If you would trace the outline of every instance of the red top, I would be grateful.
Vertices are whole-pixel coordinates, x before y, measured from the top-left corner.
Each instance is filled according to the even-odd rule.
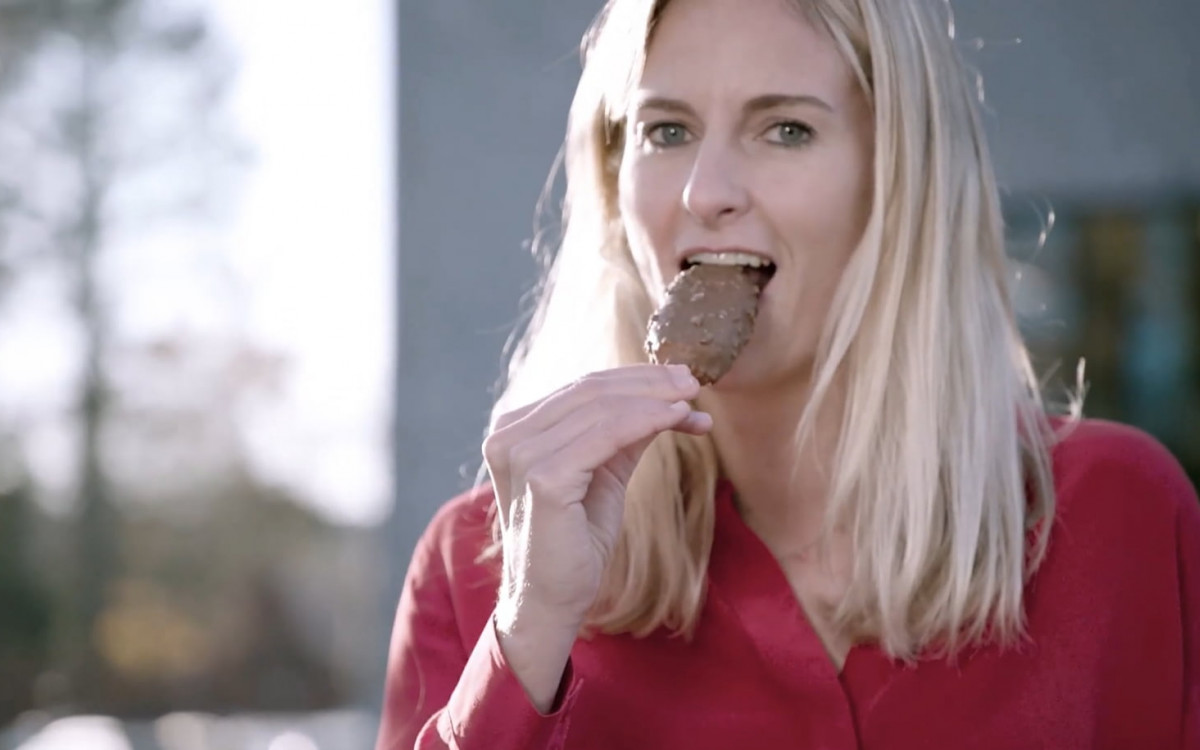
[[[1014,651],[986,648],[962,656],[956,665],[929,659],[912,667],[892,662],[875,646],[855,646],[839,675],[820,643],[774,557],[736,513],[729,484],[720,485],[708,593],[695,638],[604,636],[575,643],[554,714],[539,715],[504,660],[490,619],[498,588],[497,566],[473,562],[490,535],[486,513],[493,496],[482,489],[457,498],[439,511],[415,550],[400,603],[391,648],[379,749],[446,748],[469,750],[631,749],[777,747],[840,750],[972,748],[976,750],[1120,748],[1200,750],[1200,508],[1195,491],[1170,453],[1146,434],[1111,422],[1086,421],[1053,451],[1058,510],[1047,557],[1025,592],[1030,640]]]

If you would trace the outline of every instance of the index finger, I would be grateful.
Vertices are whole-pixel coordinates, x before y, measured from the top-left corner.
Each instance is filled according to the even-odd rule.
[[[622,381],[628,381],[629,388],[621,390],[632,395],[647,395],[660,392],[669,393],[674,399],[684,394],[693,393],[700,385],[686,365],[666,365],[646,363],[616,367],[593,372],[558,389],[547,396],[498,416],[490,431],[497,431],[524,419],[543,405],[562,400],[563,396],[569,392],[591,387],[611,387],[616,389]]]

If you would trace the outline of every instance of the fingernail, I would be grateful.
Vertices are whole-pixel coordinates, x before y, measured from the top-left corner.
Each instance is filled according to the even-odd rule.
[[[689,418],[696,427],[698,429],[706,431],[712,428],[713,422],[711,415],[705,412],[693,412]]]

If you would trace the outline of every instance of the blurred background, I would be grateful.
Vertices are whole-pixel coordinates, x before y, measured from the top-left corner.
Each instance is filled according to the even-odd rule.
[[[578,67],[578,39],[600,4],[595,0],[496,4],[451,0],[0,0],[0,750],[337,750],[372,747],[392,616],[413,544],[439,504],[471,484],[503,342],[519,319],[519,299],[533,282],[534,207],[558,148]],[[954,33],[978,77],[1008,215],[1018,310],[1053,397],[1061,398],[1081,356],[1087,358],[1088,414],[1133,422],[1153,432],[1200,478],[1200,263],[1200,59],[1193,42],[1200,20],[1195,0],[1142,0],[1133,16],[1125,0],[956,0]]]

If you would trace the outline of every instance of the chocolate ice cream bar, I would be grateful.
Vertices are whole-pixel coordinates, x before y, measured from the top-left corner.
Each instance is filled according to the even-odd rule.
[[[761,291],[770,277],[768,269],[736,265],[706,264],[692,265],[679,273],[667,288],[665,302],[650,318],[644,347],[654,363],[662,364],[686,364],[702,385],[711,384],[728,372],[736,358],[750,338],[756,318]]]

